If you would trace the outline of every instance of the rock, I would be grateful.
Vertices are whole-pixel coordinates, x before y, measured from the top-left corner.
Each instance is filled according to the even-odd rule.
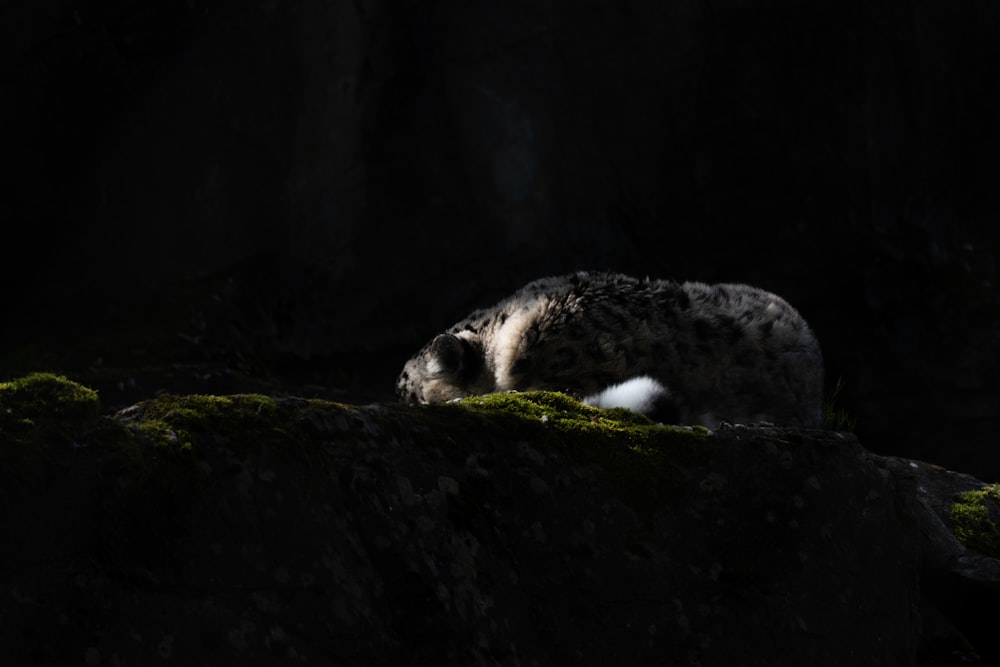
[[[716,432],[660,426],[627,411],[591,409],[556,393],[501,394],[438,407],[350,406],[324,401],[259,396],[161,396],[107,416],[97,416],[92,395],[62,378],[45,374],[0,385],[1,520],[9,546],[0,557],[0,649],[17,664],[148,664],[162,659],[183,664],[270,664],[277,660],[330,664],[611,664],[756,665],[931,664],[941,646],[977,657],[950,616],[925,598],[922,582],[936,574],[995,589],[996,560],[960,545],[945,505],[955,492],[983,490],[983,484],[923,464],[874,456],[849,434],[730,425]],[[68,396],[61,411],[50,412],[12,396]],[[56,423],[39,439],[22,426]],[[938,620],[933,638],[925,631],[929,612]],[[997,503],[980,499],[991,513]]]

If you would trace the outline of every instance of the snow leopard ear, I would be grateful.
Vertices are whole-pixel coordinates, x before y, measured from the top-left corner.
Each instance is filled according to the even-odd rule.
[[[427,364],[427,371],[432,375],[454,377],[459,375],[463,368],[466,354],[466,345],[456,336],[449,334],[440,334],[434,338],[430,345],[429,356]]]

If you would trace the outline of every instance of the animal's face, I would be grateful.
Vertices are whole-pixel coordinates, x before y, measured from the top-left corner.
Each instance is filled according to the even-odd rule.
[[[492,387],[484,386],[482,352],[471,342],[450,334],[439,334],[415,356],[406,363],[397,383],[397,391],[401,402],[427,404],[442,403],[476,394],[486,393]]]

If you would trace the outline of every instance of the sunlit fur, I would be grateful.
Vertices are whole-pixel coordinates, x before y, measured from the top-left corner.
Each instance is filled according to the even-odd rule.
[[[402,401],[414,403],[439,403],[461,397],[501,391],[541,389],[561,391],[580,398],[618,395],[611,387],[643,376],[657,385],[638,383],[632,389],[649,391],[659,409],[678,423],[716,425],[722,420],[736,423],[767,422],[787,425],[820,426],[822,411],[823,362],[819,345],[804,319],[784,299],[763,290],[740,284],[707,285],[703,283],[640,279],[618,274],[584,272],[533,281],[493,307],[477,310],[435,338],[405,364],[396,386]]]
[[[597,393],[584,398],[583,402],[589,405],[600,408],[626,408],[633,411],[645,414],[649,414],[655,411],[658,401],[668,398],[668,393],[664,386],[649,376],[641,376],[608,387]]]

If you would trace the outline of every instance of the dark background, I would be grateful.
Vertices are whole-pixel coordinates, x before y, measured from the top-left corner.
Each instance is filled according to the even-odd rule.
[[[97,388],[108,411],[160,392],[268,391],[360,402],[393,400],[392,383],[404,360],[437,331],[538,276],[580,269],[608,269],[667,278],[754,283],[783,295],[810,320],[824,348],[830,382],[844,381],[839,406],[855,417],[861,442],[874,451],[928,460],[993,481],[999,479],[1000,299],[996,289],[1000,168],[1000,9],[988,0],[711,0],[477,0],[455,1],[287,0],[41,0],[0,9],[4,51],[0,98],[4,176],[1,375],[53,369]]]

